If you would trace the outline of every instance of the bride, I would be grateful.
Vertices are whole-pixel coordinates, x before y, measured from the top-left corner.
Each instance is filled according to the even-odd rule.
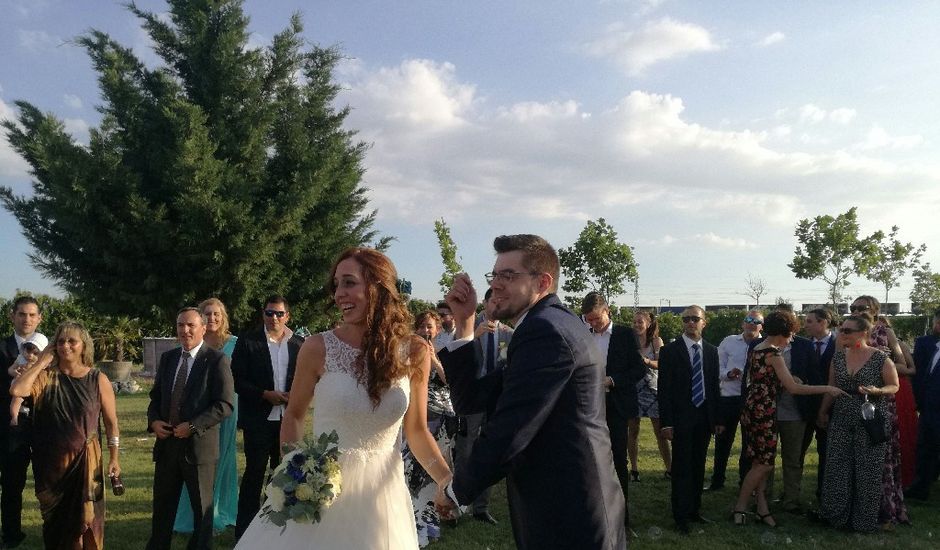
[[[281,430],[281,443],[301,441],[306,413],[316,390],[313,434],[338,432],[342,480],[341,491],[332,506],[324,511],[319,524],[289,522],[283,529],[257,515],[237,544],[236,549],[321,549],[344,548],[394,550],[419,547],[410,495],[405,482],[401,454],[402,432],[415,456],[440,487],[446,485],[452,474],[427,428],[427,386],[431,351],[427,343],[411,334],[408,312],[396,289],[397,276],[392,262],[383,254],[368,248],[351,248],[342,253],[332,268],[330,284],[334,302],[343,315],[340,327],[308,338],[299,352],[295,376]]]

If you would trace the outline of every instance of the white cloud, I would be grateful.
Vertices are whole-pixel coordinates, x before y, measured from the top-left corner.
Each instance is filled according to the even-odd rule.
[[[848,124],[856,117],[857,113],[855,109],[845,108],[839,108],[830,112],[828,116],[829,120],[841,124]]]
[[[369,76],[352,91],[353,105],[361,100],[367,103],[388,121],[402,121],[427,131],[452,129],[465,124],[465,116],[475,102],[475,88],[469,85],[457,83],[454,64],[446,63],[437,63],[429,60],[418,59],[405,61],[397,67],[383,68]]]
[[[44,31],[38,30],[17,29],[17,35],[18,43],[22,48],[35,53],[49,50],[63,44],[63,40]]]
[[[6,131],[0,132],[0,176],[16,178],[26,177],[29,169],[29,166],[23,158],[13,150],[6,137]],[[16,114],[13,109],[0,98],[0,120],[16,120]]]
[[[784,33],[779,31],[776,31],[762,38],[756,45],[760,47],[766,47],[783,41],[786,37]]]
[[[799,109],[799,121],[802,123],[806,123],[815,124],[825,120],[827,115],[826,111],[813,104],[806,104]]]
[[[672,59],[680,59],[695,53],[719,50],[723,47],[716,43],[708,30],[695,24],[680,22],[668,17],[655,21],[648,22],[637,30],[626,29],[623,24],[615,24],[608,27],[604,34],[586,45],[586,51],[593,56],[611,58],[621,65],[627,73],[634,76],[642,74],[649,66]]]
[[[864,140],[855,146],[856,149],[866,151],[881,149],[897,150],[902,149],[909,149],[917,147],[924,143],[924,139],[922,135],[893,136],[889,135],[885,129],[880,126],[874,125],[867,133]]]
[[[65,118],[63,121],[65,132],[72,136],[73,141],[82,144],[88,144],[90,139],[89,132],[89,124],[84,120],[80,118]]]
[[[66,105],[74,109],[78,109],[82,108],[83,104],[82,100],[78,96],[70,94],[63,94],[63,100]]]
[[[708,232],[703,234],[697,234],[693,236],[692,240],[701,244],[713,246],[721,248],[752,249],[758,248],[757,244],[751,241],[741,238],[726,237],[720,236],[712,232]]]

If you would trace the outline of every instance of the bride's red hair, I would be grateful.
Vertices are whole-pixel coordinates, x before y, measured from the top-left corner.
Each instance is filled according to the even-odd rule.
[[[344,250],[332,265],[328,286],[331,296],[336,292],[335,274],[339,263],[351,258],[362,267],[368,302],[365,320],[365,332],[362,342],[362,353],[357,360],[356,368],[357,378],[366,389],[374,408],[378,405],[382,396],[391,386],[393,381],[411,373],[412,366],[418,364],[414,359],[408,361],[409,349],[415,352],[427,346],[411,346],[411,315],[397,288],[397,272],[391,260],[381,252],[370,248],[358,247]]]

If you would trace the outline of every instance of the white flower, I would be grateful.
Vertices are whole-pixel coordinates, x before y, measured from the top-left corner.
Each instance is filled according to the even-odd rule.
[[[268,485],[265,491],[267,498],[266,504],[272,511],[279,512],[283,510],[286,496],[283,490],[272,483]]]
[[[503,361],[507,361],[507,351],[508,347],[506,343],[507,342],[500,342],[499,345],[499,359]]]

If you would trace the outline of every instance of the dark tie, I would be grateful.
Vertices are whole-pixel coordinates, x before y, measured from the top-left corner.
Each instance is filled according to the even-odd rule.
[[[822,354],[823,341],[817,341],[815,342],[816,354],[817,358],[821,358]]]
[[[169,423],[175,427],[180,421],[180,410],[182,403],[182,399],[186,384],[191,356],[184,352],[182,355],[182,360],[175,378],[170,400]]]
[[[485,374],[488,374],[494,371],[496,367],[496,354],[498,353],[496,335],[494,332],[488,332],[487,335],[485,361]]]
[[[702,360],[700,352],[700,346],[697,344],[693,344],[692,371],[692,402],[695,407],[700,407],[705,400],[705,392]]]

